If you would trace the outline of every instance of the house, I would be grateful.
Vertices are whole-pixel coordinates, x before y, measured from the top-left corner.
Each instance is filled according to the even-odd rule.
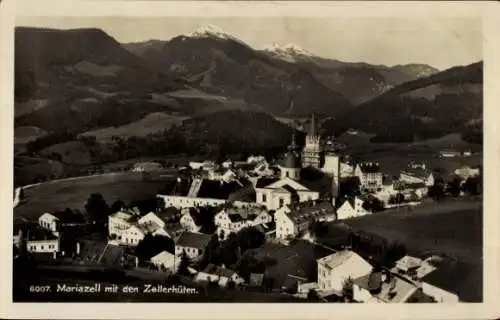
[[[285,177],[281,179],[259,179],[256,186],[256,196],[257,204],[265,206],[268,210],[275,210],[290,204],[293,202],[303,202],[318,199],[320,195],[318,191],[311,190],[297,181],[289,177]]]
[[[108,216],[108,235],[111,239],[115,239],[119,241],[122,241],[123,234],[141,217],[139,215],[133,212],[119,211],[115,213]]]
[[[363,208],[364,201],[357,197],[348,197],[344,202],[337,210],[336,214],[338,220],[342,220],[366,215],[371,213]]]
[[[354,176],[358,177],[360,181],[360,187],[362,191],[369,192],[377,192],[382,189],[383,179],[383,175],[381,171],[380,172],[380,167],[378,163],[369,161],[370,162],[360,163],[355,167]]]
[[[150,259],[150,262],[159,269],[161,269],[171,271],[175,273],[177,271],[180,261],[180,259],[176,259],[175,255],[170,253],[166,251],[162,251]]]
[[[209,264],[204,270],[197,273],[195,280],[197,281],[216,282],[221,287],[226,287],[230,281],[237,285],[243,284],[246,281],[234,271],[230,269],[212,264]]]
[[[306,232],[313,221],[332,221],[336,219],[335,210],[332,204],[327,201],[312,200],[309,201],[285,206],[277,210],[274,215],[276,226],[276,238],[283,239],[295,238]]]
[[[190,180],[179,177],[172,190],[169,195],[157,195],[157,197],[163,199],[166,207],[174,207],[178,209],[205,206],[218,206],[230,202],[235,206],[258,206],[253,202],[245,201],[233,196],[246,187],[239,181],[234,181],[226,182],[222,180],[214,180],[198,177]]]
[[[196,233],[200,231],[202,226],[200,221],[198,211],[194,208],[185,208],[180,212],[182,212],[182,216],[180,220],[180,224],[184,230],[191,232]]]
[[[441,151],[440,152],[440,156],[443,158],[447,158],[458,157],[462,154],[461,153],[460,151],[450,150],[443,150]]]
[[[406,303],[412,295],[418,290],[418,287],[410,281],[387,272],[375,271],[357,278],[353,279],[353,299],[358,302],[371,303]]]
[[[60,248],[60,244],[59,237],[54,234],[50,231],[45,229],[39,228],[32,228],[27,231],[26,242],[26,248],[27,252],[34,253],[55,253],[59,252]]]
[[[470,166],[464,166],[460,168],[459,168],[454,171],[454,174],[463,179],[464,180],[465,180],[471,177],[479,176],[480,174],[480,168],[476,167],[477,168],[468,167]]]
[[[152,225],[142,227],[138,225],[131,225],[130,227],[122,232],[121,237],[119,240],[120,244],[126,245],[129,246],[137,246],[139,242],[143,239],[147,233],[151,233],[158,228],[154,227],[154,228],[150,226]]]
[[[66,227],[77,226],[85,224],[85,219],[83,215],[75,213],[69,209],[65,211],[61,211],[50,213],[46,212],[41,215],[38,220],[38,224],[42,227],[55,233],[59,232],[61,228]]]
[[[136,163],[132,168],[132,171],[135,172],[150,172],[161,171],[163,168],[162,164],[157,162],[138,162],[140,163]]]
[[[372,271],[372,266],[358,254],[350,250],[342,250],[317,260],[318,272],[318,286],[319,290],[341,292],[344,284],[347,279],[355,279],[368,274]]]
[[[202,234],[201,233],[183,232],[177,240],[175,244],[175,255],[180,256],[185,253],[189,259],[195,259],[199,258],[203,255],[206,248],[208,244],[212,238],[212,235]]]
[[[44,228],[53,232],[57,232],[58,228],[58,224],[59,218],[58,218],[54,215],[50,213],[46,212],[41,215],[38,220],[39,225],[43,228]]]
[[[220,238],[222,234],[227,237],[230,233],[236,233],[243,229],[243,228],[255,226],[272,222],[272,216],[265,209],[252,207],[246,208],[229,207],[223,209],[215,215],[214,220],[217,230],[216,232]]]
[[[434,176],[432,172],[428,168],[424,167],[415,167],[409,166],[409,167],[401,171],[399,179],[400,181],[408,184],[419,183],[423,183],[427,187],[434,185]]]
[[[417,182],[409,183],[408,182],[400,184],[401,192],[405,197],[407,200],[407,198],[411,198],[411,195],[416,195],[417,199],[421,199],[425,197],[428,193],[428,191],[429,187],[423,182]]]

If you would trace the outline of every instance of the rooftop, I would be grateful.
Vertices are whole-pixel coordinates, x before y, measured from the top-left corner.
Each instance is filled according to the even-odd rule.
[[[280,180],[279,178],[270,178],[265,177],[258,179],[258,180],[256,184],[256,188],[264,188]]]
[[[320,259],[318,259],[318,263],[322,263],[323,264],[331,269],[333,269],[343,264],[353,257],[356,256],[360,256],[354,252],[350,250],[342,250],[337,252],[336,252]]]
[[[206,247],[212,238],[212,235],[202,234],[201,233],[183,232],[179,238],[177,239],[176,246],[188,247],[193,248],[202,249],[206,248]]]
[[[377,299],[387,303],[399,303],[407,301],[416,291],[417,287],[409,281],[395,275],[389,276],[388,281],[383,281],[382,274],[378,272],[377,273],[373,272],[353,280],[353,283],[358,286],[367,290],[371,291],[372,296]]]
[[[33,241],[52,240],[56,240],[59,238],[56,236],[51,232],[47,230],[40,228],[30,228],[28,232],[27,230],[27,235],[28,241]]]
[[[288,206],[290,210],[286,215],[295,222],[300,222],[304,220],[310,220],[308,219],[323,217],[335,213],[335,209],[330,202],[326,201],[313,200],[311,201],[301,202],[294,205]]]
[[[233,276],[236,272],[235,271],[212,264],[209,264],[202,272],[209,274],[216,275],[229,278]]]
[[[230,195],[242,189],[242,186],[236,182],[231,182],[227,183],[219,181],[213,180],[203,179],[202,183],[198,192],[197,197],[202,198],[208,198],[226,200],[228,199]]]

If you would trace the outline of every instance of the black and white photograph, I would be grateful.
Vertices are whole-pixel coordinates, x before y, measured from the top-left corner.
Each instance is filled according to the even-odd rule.
[[[455,304],[484,302],[483,105],[483,20],[474,16],[425,17],[421,16],[215,16],[201,14],[188,16],[36,16],[19,14],[13,19],[13,182],[12,257],[12,295],[12,302],[96,302],[234,303],[395,304]]]

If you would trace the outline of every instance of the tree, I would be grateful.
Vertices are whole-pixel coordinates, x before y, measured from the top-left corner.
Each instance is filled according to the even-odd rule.
[[[440,181],[436,180],[434,184],[430,187],[429,188],[428,192],[428,196],[435,200],[435,201],[439,201],[444,195],[445,190],[443,181],[439,180]]]
[[[473,176],[475,177],[471,177],[467,178],[463,185],[463,191],[470,195],[479,195],[481,192],[482,185],[482,181],[480,176]]]
[[[104,227],[107,221],[109,212],[109,208],[103,196],[99,193],[91,194],[85,205],[85,210],[89,215],[92,221],[96,222],[100,226]]]
[[[164,236],[158,235],[154,236],[148,233],[137,245],[135,249],[135,254],[141,262],[145,262],[160,252],[165,251],[173,253],[175,249],[175,245],[172,239]]]
[[[185,276],[189,275],[189,271],[188,268],[190,264],[190,261],[185,252],[183,252],[181,256],[181,260],[179,264],[178,273],[179,275],[183,275]]]
[[[310,289],[308,292],[307,296],[307,300],[310,301],[319,301],[320,299],[320,298],[316,290],[314,289]]]
[[[448,185],[447,190],[448,194],[449,192],[453,197],[457,197],[460,195],[461,189],[461,185],[462,181],[460,177],[457,176],[456,175]]]
[[[374,197],[373,197],[369,199],[365,201],[364,200],[362,207],[366,210],[372,212],[378,212],[383,211],[385,207],[383,202],[378,199]]]
[[[111,205],[110,209],[110,213],[114,213],[119,211],[123,209],[125,207],[125,203],[121,200],[117,200]]]
[[[344,197],[350,197],[355,196],[360,194],[360,181],[358,177],[350,177],[348,178],[342,179],[339,184],[339,188],[340,192],[339,197],[343,198]]]

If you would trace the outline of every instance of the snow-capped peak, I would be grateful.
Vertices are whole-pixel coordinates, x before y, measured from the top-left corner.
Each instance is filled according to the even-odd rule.
[[[264,50],[273,54],[279,57],[284,60],[289,61],[295,61],[297,56],[305,56],[314,57],[315,55],[307,51],[296,45],[291,43],[281,46],[277,43],[273,43],[272,45],[264,48]]]
[[[189,34],[190,37],[205,37],[209,36],[221,38],[225,39],[232,38],[230,39],[234,38],[223,31],[223,30],[216,26],[212,25],[208,25],[200,27],[199,28]]]
[[[243,45],[248,47],[248,45],[242,41],[235,37],[225,32],[220,28],[216,26],[210,24],[200,27],[194,31],[188,34],[187,37],[194,38],[213,38],[225,40],[231,40],[239,43]]]
[[[303,49],[297,45],[290,43],[283,46],[281,46],[277,43],[276,42],[269,46],[263,49],[272,52],[285,52],[304,55],[313,56],[313,54]]]

